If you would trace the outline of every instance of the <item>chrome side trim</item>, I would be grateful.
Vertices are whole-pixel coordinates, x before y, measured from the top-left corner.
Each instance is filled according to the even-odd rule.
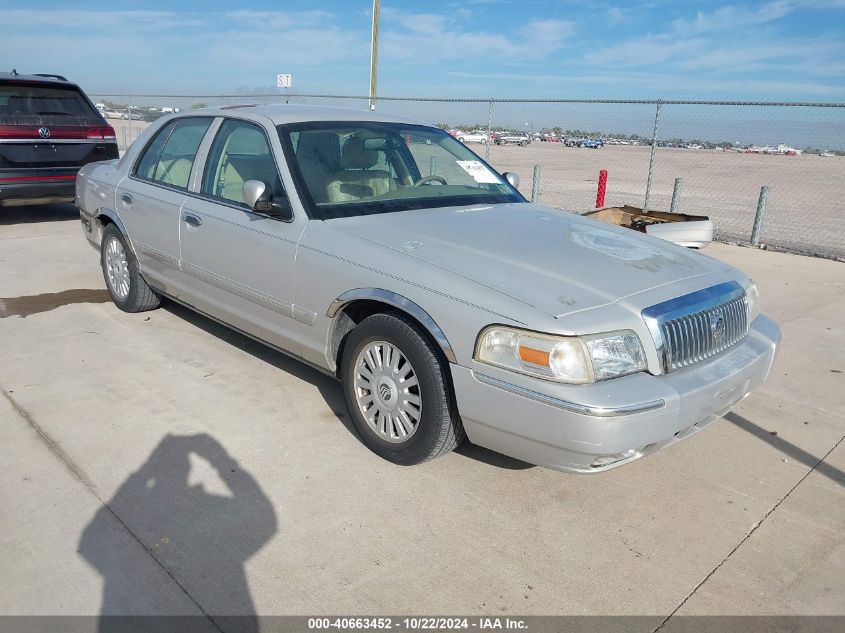
[[[375,300],[396,307],[406,312],[420,322],[433,337],[450,363],[458,363],[454,352],[444,333],[428,313],[415,303],[403,296],[388,290],[376,288],[359,288],[345,292],[334,300],[326,312],[327,317],[334,319],[344,306],[356,300]]]
[[[745,291],[739,283],[732,281],[720,284],[678,297],[669,300],[646,308],[641,311],[641,315],[654,341],[660,363],[660,374],[668,373],[671,366],[669,347],[663,333],[663,324],[668,321],[709,309],[745,295]]]
[[[178,266],[178,259],[145,243],[137,241],[135,243],[137,250],[154,259],[164,262],[173,266]]]
[[[40,145],[63,144],[117,144],[116,139],[53,139],[48,137],[39,139],[0,139],[0,144],[36,144]]]
[[[626,416],[650,411],[662,408],[666,406],[665,400],[659,399],[621,407],[599,407],[584,405],[563,400],[509,383],[477,372],[473,372],[473,377],[480,382],[538,402],[577,414],[601,418]]]
[[[312,326],[316,323],[317,313],[302,307],[294,304],[293,307],[293,315],[295,320],[306,325]]]
[[[259,291],[182,260],[181,265],[183,271],[208,283],[224,291],[229,292],[251,302],[258,304],[284,316],[294,318],[293,304],[267,295]]]

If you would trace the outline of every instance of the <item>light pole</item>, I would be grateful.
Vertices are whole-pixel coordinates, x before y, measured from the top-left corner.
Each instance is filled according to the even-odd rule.
[[[371,49],[370,79],[369,100],[369,110],[375,110],[375,105],[377,89],[377,72],[378,50],[378,32],[379,10],[380,0],[373,0],[372,32]]]

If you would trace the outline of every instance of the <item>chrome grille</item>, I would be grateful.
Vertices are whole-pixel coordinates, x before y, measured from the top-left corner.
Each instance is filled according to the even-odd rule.
[[[712,357],[740,342],[748,334],[747,302],[743,288],[733,281],[692,293],[646,309],[643,314],[655,340],[666,372],[683,368]]]
[[[744,295],[721,305],[686,316],[666,321],[662,327],[667,347],[667,359],[671,370],[682,368],[711,357],[733,346],[747,334],[747,309]]]

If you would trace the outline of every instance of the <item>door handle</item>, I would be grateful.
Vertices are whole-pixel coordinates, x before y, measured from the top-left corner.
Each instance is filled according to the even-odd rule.
[[[131,194],[127,193],[122,193],[121,198],[124,203],[130,206],[133,202],[133,198]]]
[[[182,218],[184,222],[191,226],[195,227],[199,227],[202,223],[202,219],[192,214],[184,213]]]

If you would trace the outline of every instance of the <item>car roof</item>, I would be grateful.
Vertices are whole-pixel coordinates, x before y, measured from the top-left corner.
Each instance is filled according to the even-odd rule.
[[[31,74],[27,75],[15,73],[4,72],[0,72],[0,80],[7,81],[19,81],[29,83],[41,83],[49,85],[77,86],[65,78],[59,75],[43,74]]]
[[[287,104],[258,104],[256,105],[240,105],[213,107],[204,108],[180,112],[178,116],[212,115],[217,116],[234,116],[248,118],[256,118],[262,116],[270,119],[274,125],[326,121],[358,121],[389,122],[427,125],[418,120],[362,109],[317,105]]]

